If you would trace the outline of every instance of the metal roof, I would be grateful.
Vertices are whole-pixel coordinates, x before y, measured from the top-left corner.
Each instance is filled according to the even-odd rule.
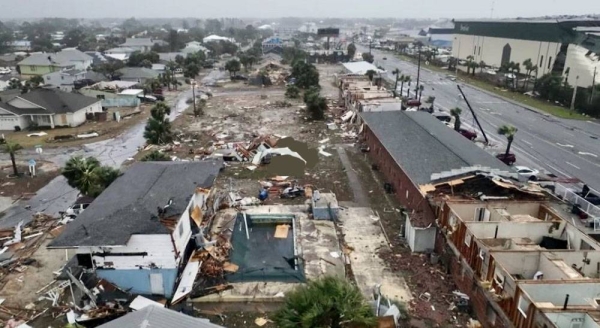
[[[461,135],[445,125],[427,112],[385,111],[381,112],[364,112],[360,114],[369,128],[402,169],[416,185],[430,183],[432,174],[466,167],[481,166],[495,169],[510,170],[506,165]]]

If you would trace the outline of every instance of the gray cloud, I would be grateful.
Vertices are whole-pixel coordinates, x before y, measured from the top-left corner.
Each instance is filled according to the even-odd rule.
[[[63,17],[72,18],[139,17],[195,17],[200,18],[223,17],[280,17],[284,16],[307,17],[386,17],[409,18],[490,18],[492,0],[455,0],[451,1],[429,0],[376,0],[372,1],[358,0],[221,0],[217,1],[197,0],[19,0],[0,0],[0,19],[13,18]],[[495,0],[494,17],[517,17],[600,13],[600,1],[582,0]]]

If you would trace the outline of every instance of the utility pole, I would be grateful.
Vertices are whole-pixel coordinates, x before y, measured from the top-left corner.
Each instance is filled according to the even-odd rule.
[[[577,90],[578,86],[578,82],[579,76],[576,76],[576,81],[574,86],[573,95],[572,97],[570,109],[573,110],[574,110]]]
[[[193,112],[195,117],[199,116],[198,115],[196,107],[196,103],[195,90],[196,82],[197,81],[193,80],[191,82],[193,98]]]
[[[372,48],[372,44],[373,40],[371,38],[369,41],[369,54],[373,53],[371,52]]]
[[[416,100],[419,90],[419,82],[420,76],[421,58],[421,47],[419,44],[418,57],[418,67],[416,84],[415,93],[415,98]]]
[[[589,103],[591,104],[593,102],[595,87],[595,83],[596,71],[597,67],[594,67],[594,70],[592,82],[592,88]]]
[[[485,140],[485,144],[488,144],[489,142],[487,136],[478,119],[468,100],[460,86],[460,85],[457,84],[457,88],[458,88],[469,109],[471,112],[474,119],[481,131]]]

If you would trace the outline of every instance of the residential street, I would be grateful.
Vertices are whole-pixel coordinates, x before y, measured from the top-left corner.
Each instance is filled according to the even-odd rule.
[[[44,152],[43,158],[53,162],[62,167],[70,157],[79,155],[96,157],[103,164],[118,167],[129,158],[135,155],[139,147],[145,144],[143,133],[146,122],[145,121],[136,125],[130,130],[115,138],[87,144],[82,147],[72,148],[60,148],[50,149]],[[13,207],[5,211],[0,219],[0,228],[12,228],[22,220],[26,222],[32,218],[32,213],[41,212],[56,216],[59,211],[63,211],[77,199],[78,191],[69,186],[64,177],[59,176],[38,191],[36,195],[28,201],[16,203]],[[192,96],[192,91],[188,90],[181,93],[174,99],[168,102],[172,109],[170,119],[173,120],[189,106],[185,101]],[[23,150],[18,156],[28,158],[39,158],[33,150]]]
[[[600,136],[600,124],[590,121],[569,120],[535,112],[461,83],[466,96],[476,113],[492,145],[486,149],[492,153],[502,152],[506,147],[506,138],[497,133],[497,128],[505,124],[516,126],[518,130],[512,149],[517,157],[517,165],[524,165],[564,177],[576,177],[596,190],[600,190],[600,177],[597,173],[600,166],[600,144],[598,140]],[[464,101],[460,99],[456,84],[444,74],[431,71],[425,68],[421,70],[420,82],[424,84],[423,100],[432,95],[436,97],[435,104],[436,110],[447,111],[457,106],[462,108],[462,121],[465,126],[478,132],[479,139],[484,139],[475,122]],[[396,58],[392,53],[373,50],[376,65],[385,67],[388,79],[393,79],[392,71],[396,68],[400,69],[401,74],[409,74],[413,80],[410,88],[414,90],[417,74],[417,65]],[[359,47],[358,51],[368,52],[368,48]]]

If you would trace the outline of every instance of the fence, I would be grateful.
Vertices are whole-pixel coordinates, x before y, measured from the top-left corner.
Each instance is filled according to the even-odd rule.
[[[555,183],[555,187],[554,194],[564,200],[572,204],[580,206],[581,210],[588,214],[589,218],[594,220],[594,230],[600,230],[600,208],[597,206],[589,202],[568,188],[559,183]]]
[[[102,106],[105,107],[136,107],[140,104],[140,100],[136,98],[108,98],[102,100]]]

